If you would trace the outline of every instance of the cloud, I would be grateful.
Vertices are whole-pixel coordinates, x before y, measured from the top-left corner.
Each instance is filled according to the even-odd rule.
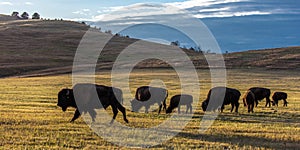
[[[244,16],[259,15],[268,15],[273,13],[271,12],[255,11],[248,11],[250,12],[244,11],[245,12],[241,11],[243,12],[219,12],[207,14],[195,14],[194,16],[197,18],[210,18],[214,17],[216,18],[231,17]]]
[[[10,2],[0,2],[0,5],[8,5],[12,6],[14,4]]]
[[[140,19],[144,17],[159,15],[170,15],[183,13],[176,8],[172,6],[168,6],[168,4],[166,7],[161,5],[155,4],[146,4],[138,3],[133,5],[118,7],[110,8],[106,9],[106,13],[104,13],[97,15],[93,16],[93,19],[98,20],[104,21],[123,20],[123,19],[126,20],[130,19],[131,20],[135,20]],[[102,11],[98,11],[98,13],[104,12]],[[107,11],[109,10],[114,10],[112,11]]]
[[[31,2],[25,2],[25,5],[33,5],[33,3]]]
[[[74,14],[82,15],[89,16],[91,15],[91,10],[86,8],[76,11],[72,12]]]
[[[178,2],[168,3],[166,4],[171,5],[177,7],[181,9],[187,9],[195,7],[207,7],[220,4],[234,3],[241,2],[245,2],[249,0],[187,0],[189,1]]]
[[[81,9],[72,13],[80,15],[87,17],[85,20],[94,21],[106,21],[121,20],[130,22],[134,22],[141,21],[140,18],[152,16],[163,15],[175,16],[179,13],[189,13],[195,17],[198,18],[232,17],[239,16],[262,15],[278,14],[279,12],[283,12],[283,10],[280,10],[273,5],[262,3],[264,2],[258,2],[255,0],[186,0],[188,1],[177,2],[165,3],[168,11],[161,11],[163,6],[159,4],[152,4],[138,3],[126,6],[103,7],[95,12],[93,12],[89,9]],[[186,12],[179,12],[178,9],[187,10]],[[143,8],[149,8],[149,12],[148,10]]]

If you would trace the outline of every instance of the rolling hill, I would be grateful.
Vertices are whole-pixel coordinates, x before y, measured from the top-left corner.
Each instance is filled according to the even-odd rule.
[[[10,16],[0,15],[0,77],[23,76],[35,76],[59,74],[63,74],[70,73],[72,68],[73,60],[78,45],[83,36],[89,28],[87,25],[80,23],[70,21],[54,20],[18,20]],[[258,50],[253,50],[226,54],[224,55],[225,63],[227,68],[251,68],[274,69],[286,69],[299,70],[300,60],[300,47],[290,47],[284,48]],[[110,69],[118,55],[125,47],[140,40],[126,37],[114,36],[105,47],[98,61],[97,69]],[[196,67],[197,68],[208,68],[206,60],[203,54],[188,50],[184,50],[191,59]],[[170,67],[169,65],[159,60],[150,60],[139,63],[135,68],[145,68],[149,67],[160,68]],[[160,48],[175,49],[175,47],[142,41],[141,43],[146,51],[148,46],[154,45]],[[106,33],[98,33],[104,36],[108,36]],[[221,55],[219,54],[206,54],[209,55]]]

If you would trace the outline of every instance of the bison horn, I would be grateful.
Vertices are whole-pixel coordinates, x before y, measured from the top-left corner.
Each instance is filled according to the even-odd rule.
[[[70,91],[68,89],[66,95],[69,95],[70,93]]]

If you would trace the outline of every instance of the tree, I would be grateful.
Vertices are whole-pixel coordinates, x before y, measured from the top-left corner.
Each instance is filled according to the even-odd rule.
[[[29,14],[27,12],[23,12],[22,16],[21,14],[22,19],[28,19],[29,18]]]
[[[180,46],[180,45],[179,41],[175,41],[170,43],[172,44],[170,45],[175,46]]]
[[[19,12],[14,11],[11,16],[18,17],[19,13]]]
[[[40,15],[39,14],[35,12],[32,16],[32,19],[40,19]]]

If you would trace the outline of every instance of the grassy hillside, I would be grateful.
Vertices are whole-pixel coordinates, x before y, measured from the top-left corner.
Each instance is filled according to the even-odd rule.
[[[266,49],[262,50],[254,50],[243,52],[232,53],[225,55],[226,66],[229,68],[249,68],[254,67],[258,68],[275,69],[284,69],[299,70],[300,62],[300,47],[289,47],[287,48]]]
[[[29,20],[18,20],[10,16],[0,15],[0,35],[1,39],[0,44],[0,77],[15,76],[33,76],[40,75],[61,74],[70,73],[71,71],[73,60],[77,47],[81,39],[89,27],[84,24],[69,21]],[[252,68],[275,69],[299,69],[300,61],[300,47],[291,47],[289,48],[285,48],[262,50],[248,51],[244,52],[232,53],[224,55],[227,68]],[[139,40],[135,39],[127,38],[115,36],[106,46],[98,62],[98,69],[108,69],[112,67],[114,61],[120,52],[129,45]],[[208,68],[205,58],[202,54],[187,50],[185,50],[197,68]],[[164,68],[169,67],[169,65],[159,60],[151,60],[147,61],[143,61],[136,66],[138,68],[145,68],[149,67]],[[146,42],[144,41],[142,45],[146,51],[148,47],[158,47],[162,49],[173,49],[174,47]],[[101,33],[104,37],[108,35]]]

